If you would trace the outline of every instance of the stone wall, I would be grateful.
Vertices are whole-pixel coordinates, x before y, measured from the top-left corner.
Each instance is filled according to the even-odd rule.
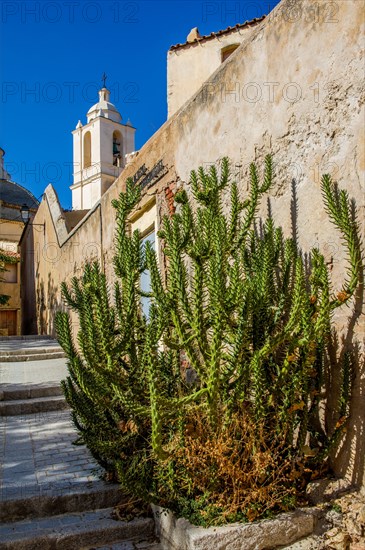
[[[314,246],[319,246],[330,266],[334,290],[343,278],[346,259],[338,234],[330,223],[323,207],[320,189],[320,175],[329,171],[356,202],[360,221],[364,221],[364,117],[363,48],[364,18],[362,3],[354,0],[331,3],[302,0],[283,0],[269,16],[253,30],[251,34],[190,100],[166,122],[133,159],[116,182],[69,235],[52,187],[48,187],[36,218],[35,223],[46,223],[46,238],[34,233],[36,294],[46,307],[41,313],[38,300],[38,326],[44,333],[53,331],[53,315],[60,304],[59,283],[81,273],[85,260],[99,258],[110,280],[112,276],[114,214],[111,202],[123,188],[126,177],[131,176],[144,185],[144,196],[140,205],[141,210],[152,201],[156,201],[158,213],[173,209],[172,197],[177,187],[184,185],[188,188],[189,173],[192,168],[213,163],[227,154],[231,160],[243,194],[247,189],[248,163],[255,159],[260,167],[266,153],[273,153],[276,166],[276,182],[270,197],[270,205],[275,221],[282,225],[286,236],[294,232],[303,251],[308,252]],[[334,459],[335,468],[339,475],[346,475],[352,483],[364,484],[365,437],[364,432],[364,372],[359,358],[359,367],[355,377],[351,424]],[[341,349],[345,349],[352,340],[364,342],[364,325],[361,320],[362,295],[360,291],[349,308],[344,308],[335,317]],[[260,215],[266,216],[267,203],[262,206]],[[23,241],[24,254],[28,240]]]

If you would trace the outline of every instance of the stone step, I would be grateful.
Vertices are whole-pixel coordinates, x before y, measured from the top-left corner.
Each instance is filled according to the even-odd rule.
[[[59,352],[63,352],[62,346],[58,345],[51,344],[48,346],[39,346],[30,348],[24,347],[17,349],[12,349],[0,350],[0,358],[3,357],[11,356],[26,355],[41,354],[44,352],[48,353]]]
[[[133,550],[132,541],[153,539],[154,533],[154,522],[152,518],[136,518],[131,521],[117,521],[111,518],[112,508],[105,508],[94,511],[88,511],[81,513],[71,513],[54,516],[50,518],[46,517],[30,521],[23,521],[7,524],[0,527],[0,550],[79,550],[83,548],[88,548],[92,545],[103,545],[120,541],[125,541],[125,550]]]
[[[147,540],[119,541],[114,543],[108,544],[103,544],[103,546],[95,546],[79,549],[81,550],[166,550],[166,546],[164,547],[156,540]]]
[[[60,384],[45,384],[23,386],[22,384],[15,385],[5,385],[1,386],[0,395],[0,401],[6,401],[21,400],[34,399],[44,397],[59,396],[64,395]]]
[[[4,401],[5,400],[0,401],[0,416],[12,416],[34,414],[49,411],[56,411],[68,408],[68,405],[63,396],[58,394],[54,396],[43,397],[28,399],[30,398],[22,399],[16,399]]]
[[[38,361],[44,360],[64,358],[66,357],[64,352],[61,347],[60,349],[51,351],[47,349],[41,350],[43,349],[32,350],[32,353],[24,353],[25,350],[22,350],[16,354],[12,354],[4,353],[0,355],[0,363],[13,362]]]
[[[11,342],[28,341],[26,342],[33,341],[37,342],[40,341],[55,341],[54,337],[49,335],[19,335],[17,336],[0,336],[0,342],[11,343]]]
[[[17,525],[23,521],[30,525],[36,520],[66,514],[79,514],[84,512],[112,507],[121,503],[123,496],[118,485],[99,481],[88,483],[76,483],[72,486],[65,487],[64,482],[60,479],[59,483],[54,482],[47,487],[24,487],[23,495],[19,494],[18,488],[13,488],[17,493],[13,499],[10,486],[0,501],[0,523],[13,524]]]

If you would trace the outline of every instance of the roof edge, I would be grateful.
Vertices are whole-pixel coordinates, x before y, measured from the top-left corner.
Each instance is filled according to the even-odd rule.
[[[195,44],[209,40],[223,35],[228,34],[234,31],[258,24],[265,19],[267,15],[260,16],[262,17],[251,19],[253,20],[248,20],[243,23],[236,24],[235,26],[231,27],[230,26],[225,29],[216,32],[212,32],[212,33],[208,35],[204,35],[191,41],[183,43],[179,43],[170,47],[168,51],[173,51],[179,49],[191,46]]]

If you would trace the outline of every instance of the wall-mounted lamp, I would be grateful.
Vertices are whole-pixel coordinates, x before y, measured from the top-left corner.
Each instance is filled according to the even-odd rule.
[[[41,224],[37,224],[29,223],[30,217],[30,210],[28,206],[24,203],[21,208],[20,211],[22,220],[24,223],[24,224],[32,226],[42,226],[44,234],[45,234],[45,223]]]

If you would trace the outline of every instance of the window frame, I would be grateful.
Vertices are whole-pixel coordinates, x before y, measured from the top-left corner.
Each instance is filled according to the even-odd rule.
[[[159,242],[157,233],[158,229],[157,207],[155,198],[152,200],[145,204],[140,210],[130,217],[129,221],[130,231],[131,235],[137,228],[140,232],[140,237],[141,241],[154,232],[155,237],[155,250],[157,261],[157,265],[160,269],[159,246]],[[143,308],[142,301],[143,297],[141,295],[140,306],[143,312]]]

